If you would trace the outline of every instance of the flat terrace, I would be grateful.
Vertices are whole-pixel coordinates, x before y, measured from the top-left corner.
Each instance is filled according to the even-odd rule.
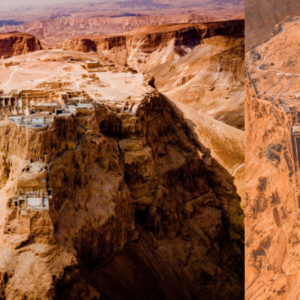
[[[35,130],[42,130],[47,129],[49,125],[53,122],[54,118],[53,116],[11,116],[10,115],[9,120],[15,123],[16,125],[21,126],[25,126],[30,129]]]
[[[117,100],[124,99],[129,96],[132,97],[141,97],[147,90],[142,86],[143,80],[143,74],[116,73],[106,72],[102,72],[100,73],[96,73],[99,78],[100,82],[108,84],[106,87],[101,87],[96,83],[90,84],[85,87],[86,91],[91,95],[93,95],[95,100]]]
[[[83,67],[86,61],[96,61],[97,57],[79,52],[59,49],[54,49],[50,50],[43,50],[19,56],[4,60],[0,60],[0,90],[4,90],[7,94],[12,90],[30,90],[39,89],[40,86],[47,83],[57,83],[49,85],[63,90],[63,84],[67,85],[69,90],[85,90],[91,95],[94,101],[101,100],[118,100],[127,98],[128,96],[135,97],[141,97],[146,90],[143,86],[143,75],[139,74],[133,74],[130,72],[120,72],[111,68],[101,72],[95,70],[91,73]],[[4,64],[10,62],[19,64],[7,67]],[[95,74],[95,76],[88,76],[91,74]]]

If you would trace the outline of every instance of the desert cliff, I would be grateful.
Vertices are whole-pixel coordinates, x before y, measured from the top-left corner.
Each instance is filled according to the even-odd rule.
[[[13,33],[1,34],[0,35],[0,57],[4,57],[5,58],[18,55],[24,54],[42,49],[42,46],[39,40],[35,37],[29,34],[27,34],[16,32],[11,32]]]
[[[125,34],[83,38],[81,37],[71,39],[62,44],[61,48],[85,52],[96,51],[117,62],[124,63],[129,63],[139,71],[147,72],[162,63],[184,55],[192,50],[196,46],[200,44],[204,39],[220,35],[230,35],[243,37],[243,21],[237,21],[232,21],[217,22],[194,24],[173,24],[150,26],[152,25],[142,27]],[[156,57],[156,62],[153,61],[152,57]],[[82,44],[83,40],[86,44]]]
[[[154,89],[149,87],[135,114],[120,113],[108,105],[99,105],[94,111],[78,112],[73,116],[56,118],[47,130],[33,131],[19,127],[5,118],[0,122],[1,140],[1,210],[7,212],[1,216],[1,294],[7,299],[38,299],[155,299],[193,299],[198,296],[204,299],[237,299],[243,296],[243,216],[233,177],[210,154],[184,120],[179,111],[175,110],[168,100]],[[20,190],[40,190],[43,186],[51,192],[48,211],[22,210],[22,215],[14,214],[12,203]],[[44,170],[35,167],[40,164],[45,166]]]
[[[173,299],[242,299],[244,294],[244,139],[241,122],[243,116],[239,105],[243,98],[242,84],[243,64],[243,21],[227,21],[207,24],[174,24],[142,27],[126,34],[71,39],[56,49],[41,49],[41,43],[33,37],[33,45],[19,42],[11,43],[6,52],[10,58],[1,60],[0,125],[0,225],[0,299],[71,299],[75,300],[116,299],[140,300]],[[227,106],[232,106],[233,116],[224,115]],[[176,91],[184,94],[184,99],[178,99]],[[196,100],[196,90],[204,96]],[[17,37],[30,35],[13,33]],[[209,98],[216,98],[208,105]]]

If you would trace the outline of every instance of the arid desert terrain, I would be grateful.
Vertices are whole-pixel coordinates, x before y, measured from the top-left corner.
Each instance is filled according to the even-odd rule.
[[[297,299],[299,292],[299,183],[300,176],[299,169],[299,135],[300,131],[299,116],[299,94],[300,90],[298,51],[299,53],[299,33],[300,17],[289,17],[277,24],[273,33],[261,43],[251,48],[246,54],[246,69],[247,73],[246,94],[246,188],[245,226],[246,230],[246,299]]]
[[[110,12],[122,14],[113,18],[123,26],[111,24],[112,16],[109,12],[104,16],[93,16],[87,5],[78,8],[75,16],[64,15],[52,17],[41,15],[42,20],[33,20],[37,9],[19,24],[8,24],[0,28],[0,119],[0,274],[0,299],[130,299],[141,300],[243,299],[244,291],[244,140],[244,23],[242,19],[228,20],[241,13],[238,3],[228,2],[227,16],[200,14],[202,5],[215,10],[215,5],[193,1],[150,1],[140,7],[144,12],[156,6],[166,8],[165,16],[157,18],[123,16],[132,4],[129,3],[99,4],[99,11],[107,5]],[[83,30],[75,35],[61,32],[60,18],[66,18],[66,27],[76,31],[76,24],[82,24]],[[107,27],[93,24],[107,17]],[[36,32],[31,26],[28,22],[38,22]],[[87,31],[89,26],[97,29],[90,36]],[[66,6],[62,14],[71,14]]]

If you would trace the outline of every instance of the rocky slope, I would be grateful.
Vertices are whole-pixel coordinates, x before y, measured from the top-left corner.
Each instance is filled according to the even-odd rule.
[[[202,24],[174,24],[142,27],[127,34],[107,36],[101,36],[97,38],[75,38],[68,41],[61,46],[65,49],[71,49],[85,52],[94,51],[114,61],[128,64],[140,72],[151,72],[156,80],[156,86],[173,100],[179,101],[197,110],[225,123],[240,129],[244,129],[244,21],[231,21]]]
[[[263,1],[253,0],[248,0],[245,7],[246,11],[245,15],[246,27],[246,49],[251,45],[260,43],[274,30],[274,26],[280,22],[288,16],[300,16],[300,2],[293,0],[286,0],[282,6],[282,1],[278,0]]]
[[[8,57],[13,56],[24,54],[42,49],[42,46],[40,42],[37,38],[32,35],[23,33],[15,32],[11,32],[13,33],[4,34],[0,34],[0,57],[4,57],[4,58]]]
[[[244,129],[244,38],[231,36],[218,36],[204,39],[201,45],[197,46],[189,53],[173,61],[169,61],[154,68],[151,72],[156,79],[158,89],[162,90],[171,99],[187,105],[198,111],[210,116],[229,125],[242,130]]]
[[[2,298],[8,299],[106,299],[243,299],[243,215],[233,176],[213,158],[200,139],[201,135],[191,130],[180,112],[168,99],[149,87],[135,114],[119,113],[112,107],[101,105],[91,112],[79,112],[74,116],[56,118],[51,128],[45,131],[36,132],[25,130],[4,119],[0,124],[1,177],[0,204],[2,213],[0,221],[1,229],[0,261]],[[9,208],[12,198],[24,184],[24,173],[29,162],[34,163],[42,159],[48,166],[48,179],[52,189],[52,196],[49,211],[32,213],[29,233],[16,225],[16,231],[9,230],[13,225]],[[234,168],[234,163],[228,161],[227,168]]]

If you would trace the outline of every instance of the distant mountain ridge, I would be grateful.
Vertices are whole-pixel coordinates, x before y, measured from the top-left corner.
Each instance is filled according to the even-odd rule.
[[[6,25],[11,26],[15,26],[23,24],[25,22],[20,21],[8,20],[0,20],[0,28]]]
[[[12,20],[16,21],[29,22],[54,19],[66,17],[73,18],[111,17],[139,15],[143,16],[156,15],[171,15],[188,14],[193,13],[217,18],[218,20],[244,18],[244,0],[189,0],[185,1],[181,0],[140,0],[118,1],[106,1],[94,3],[64,3],[50,4],[28,5],[24,4],[22,6],[5,6],[1,7],[0,16],[0,20]]]
[[[137,3],[141,4],[145,6],[161,5],[168,6],[176,6],[185,7],[191,5],[215,4],[220,5],[226,3],[239,4],[243,4],[246,2],[243,0],[221,0],[217,1],[207,0],[133,0],[129,1],[120,1],[112,2],[108,1],[101,3],[96,4],[99,6],[105,6],[107,5],[123,7],[130,6],[133,4],[137,4]]]
[[[186,14],[184,15],[171,15],[155,16],[157,15],[143,16],[115,17],[116,18],[108,17],[82,18],[58,18],[33,22],[30,22],[15,26],[11,25],[6,25],[0,28],[0,33],[4,33],[16,31],[33,34],[44,43],[54,44],[62,42],[67,39],[85,35],[90,36],[105,34],[111,34],[130,31],[146,25],[154,25],[176,23],[195,23],[216,21],[213,17],[202,16],[195,14]]]

